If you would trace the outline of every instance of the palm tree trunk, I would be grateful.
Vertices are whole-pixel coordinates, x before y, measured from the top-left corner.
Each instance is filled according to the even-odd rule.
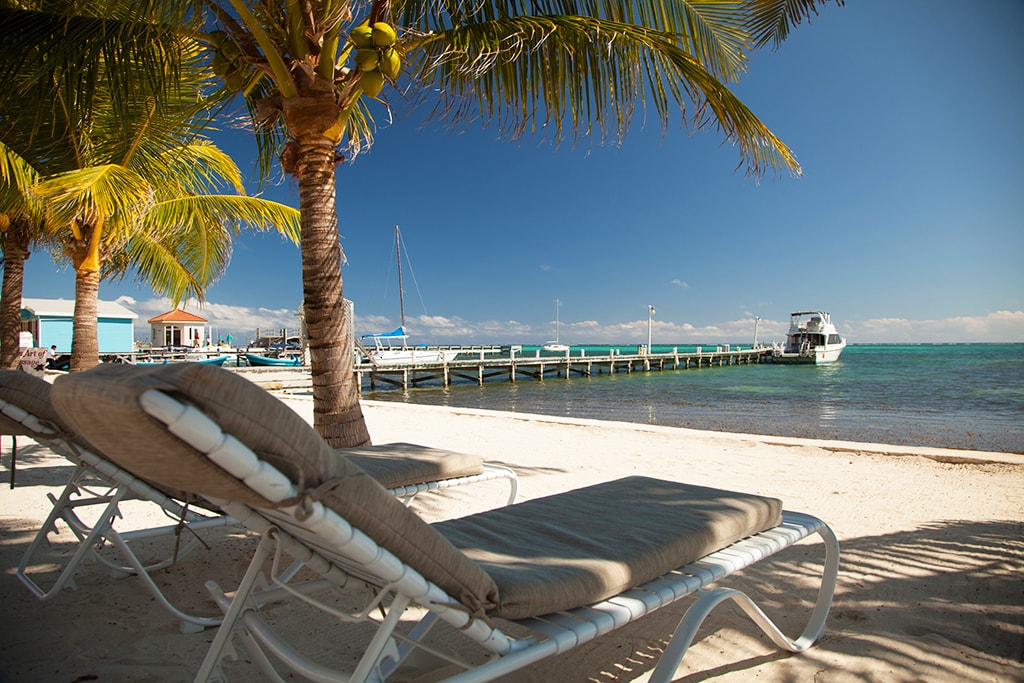
[[[99,364],[97,303],[100,274],[94,271],[76,272],[76,294],[73,318],[72,349],[69,371],[73,372],[87,370]]]
[[[341,270],[342,253],[338,232],[335,190],[335,149],[331,141],[321,135],[314,134],[295,138],[293,143],[296,151],[295,170],[300,194],[302,271],[305,319],[308,329],[314,404],[314,427],[327,443],[336,448],[370,445],[371,441],[361,410],[354,372],[353,349],[347,333],[351,324],[344,305]]]
[[[30,237],[30,225],[28,220],[23,217],[15,217],[11,222],[5,238],[3,264],[4,268],[2,287],[0,298],[0,369],[18,369],[20,356],[20,316],[24,277],[24,261],[29,257]]]

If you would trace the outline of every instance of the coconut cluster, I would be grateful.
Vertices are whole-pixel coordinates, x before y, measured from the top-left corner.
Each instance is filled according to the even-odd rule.
[[[350,39],[356,48],[355,61],[360,74],[360,85],[364,93],[375,98],[382,90],[386,77],[394,79],[398,76],[401,66],[400,55],[394,46],[397,39],[395,28],[385,22],[376,22],[372,26],[367,23],[361,24],[353,29],[350,34]]]
[[[224,31],[216,30],[207,34],[209,41],[217,49],[211,61],[211,65],[215,74],[224,79],[229,89],[237,92],[243,88],[249,71],[249,64],[243,59],[239,48]]]

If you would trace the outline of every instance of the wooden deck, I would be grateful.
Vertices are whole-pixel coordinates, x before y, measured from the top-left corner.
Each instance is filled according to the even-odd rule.
[[[737,350],[729,349],[701,350],[691,353],[642,353],[593,356],[581,355],[544,355],[495,357],[482,353],[476,358],[446,362],[375,365],[368,363],[356,364],[355,371],[360,388],[367,386],[372,389],[388,386],[406,389],[428,383],[438,383],[447,387],[456,379],[481,384],[490,380],[517,381],[523,379],[567,378],[574,376],[691,369],[762,363],[771,361],[771,347],[761,347],[754,349]]]

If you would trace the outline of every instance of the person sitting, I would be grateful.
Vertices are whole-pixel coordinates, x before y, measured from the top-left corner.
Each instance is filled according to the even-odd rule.
[[[56,362],[56,352],[57,348],[56,345],[52,345],[49,349],[46,350],[45,358],[46,368],[49,369],[54,369]]]

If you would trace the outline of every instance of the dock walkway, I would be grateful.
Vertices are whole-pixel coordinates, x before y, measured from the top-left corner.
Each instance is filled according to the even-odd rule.
[[[459,359],[452,361],[374,365],[368,362],[359,363],[354,367],[360,389],[365,385],[374,390],[381,385],[406,389],[430,382],[438,382],[447,387],[455,380],[464,380],[482,385],[487,380],[502,380],[514,382],[520,379],[542,380],[548,378],[609,374],[689,369],[771,362],[772,347],[761,346],[757,348],[743,349],[719,348],[686,353],[673,352],[600,355],[550,355],[517,356],[514,352],[506,357],[497,357],[481,352],[477,358]]]

